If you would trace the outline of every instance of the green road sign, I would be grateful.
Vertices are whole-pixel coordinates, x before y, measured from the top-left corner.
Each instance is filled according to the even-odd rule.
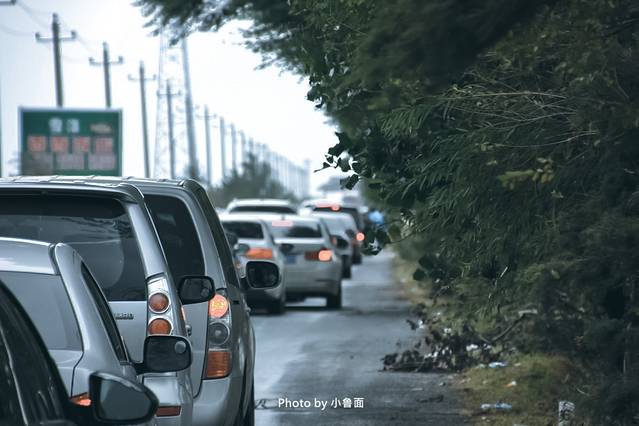
[[[122,110],[55,109],[34,109],[20,108],[21,148],[21,175],[122,175]]]

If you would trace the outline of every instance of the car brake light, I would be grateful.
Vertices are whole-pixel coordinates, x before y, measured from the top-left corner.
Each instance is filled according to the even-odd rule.
[[[148,301],[148,305],[150,310],[155,313],[164,313],[168,310],[169,304],[169,300],[166,294],[160,292],[156,292],[149,297]]]
[[[156,416],[159,417],[166,417],[179,416],[181,412],[181,406],[159,406],[156,412]]]
[[[246,253],[246,257],[250,259],[273,259],[273,250],[269,248],[250,248]]]
[[[228,300],[220,294],[216,294],[209,302],[208,313],[209,311],[209,317],[214,318],[221,318],[227,313],[229,306]]]
[[[163,318],[154,318],[148,325],[148,331],[149,335],[169,335],[172,330],[172,325],[167,319]]]
[[[365,237],[364,233],[360,232],[359,231],[356,235],[356,240],[360,242],[364,241]]]
[[[207,355],[207,361],[206,365],[205,378],[210,379],[226,377],[230,374],[231,368],[231,352],[228,350],[210,350]]]
[[[333,254],[331,250],[323,249],[322,249],[318,251],[314,251],[306,252],[305,254],[305,258],[306,260],[317,261],[327,262],[331,260]]]
[[[70,399],[71,402],[76,405],[87,407],[91,406],[92,401],[91,400],[88,393],[84,393],[71,397]]]
[[[331,208],[331,210],[336,212],[340,210],[340,206],[336,205],[333,205],[329,208]]]

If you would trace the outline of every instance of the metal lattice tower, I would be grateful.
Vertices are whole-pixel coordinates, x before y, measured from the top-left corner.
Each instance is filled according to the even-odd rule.
[[[171,46],[169,37],[162,33],[160,37],[160,49],[156,111],[156,126],[153,177],[158,178],[170,178],[170,134],[168,114],[167,89],[167,82],[170,87],[173,118],[173,127],[175,160],[175,169],[177,176],[184,176],[188,162],[187,147],[187,122],[185,113],[186,109],[184,96],[185,90],[184,71],[182,51],[179,42]]]

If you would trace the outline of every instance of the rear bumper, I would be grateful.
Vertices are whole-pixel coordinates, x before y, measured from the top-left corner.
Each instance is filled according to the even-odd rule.
[[[191,420],[193,417],[193,401],[190,395],[192,392],[179,382],[177,376],[144,376],[143,383],[157,396],[161,406],[181,406],[181,411],[179,416],[165,417],[157,417],[157,426],[175,426],[191,424]]]
[[[242,389],[242,377],[233,377],[232,375],[225,378],[218,379],[204,380],[201,385],[200,392],[194,401],[192,426],[211,426],[232,425],[239,409]],[[187,425],[192,423],[184,423]]]
[[[246,297],[247,303],[251,306],[256,306],[273,302],[279,300],[284,292],[284,282],[277,287],[272,289],[264,290],[251,290],[246,293]]]

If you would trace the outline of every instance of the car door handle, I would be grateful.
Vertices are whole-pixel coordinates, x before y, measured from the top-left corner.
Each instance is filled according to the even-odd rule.
[[[192,334],[192,326],[190,324],[186,324],[185,329],[186,327],[187,336],[189,336],[189,338]]]

